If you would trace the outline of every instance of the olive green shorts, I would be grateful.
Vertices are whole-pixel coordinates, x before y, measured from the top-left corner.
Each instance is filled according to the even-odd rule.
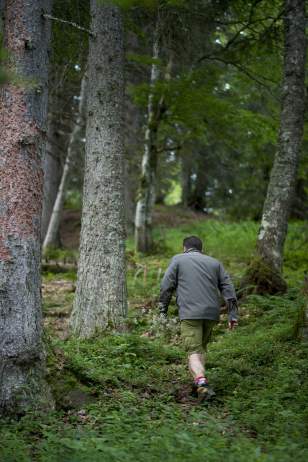
[[[199,319],[187,320],[186,319],[181,321],[181,336],[183,340],[184,346],[186,350],[189,354],[198,353],[205,353],[207,345],[211,337],[212,329],[218,322],[214,320]]]

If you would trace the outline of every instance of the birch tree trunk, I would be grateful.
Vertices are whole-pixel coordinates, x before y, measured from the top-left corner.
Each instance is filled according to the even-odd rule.
[[[43,177],[42,172],[42,161],[44,146],[47,100],[48,47],[50,34],[50,24],[43,18],[42,13],[51,13],[51,0],[34,1],[8,0],[6,3],[4,37],[5,45],[10,54],[10,64],[20,78],[27,84],[23,86],[8,84],[1,88],[0,97],[0,167],[1,171],[0,198],[0,365],[0,414],[20,413],[28,409],[50,404],[50,397],[44,379],[44,353],[41,336],[42,331],[40,262],[41,258],[41,221]]]
[[[63,167],[62,162],[62,157],[58,145],[62,140],[58,133],[57,124],[55,120],[55,114],[50,112],[49,116],[47,134],[47,141],[45,157],[43,160],[44,182],[43,193],[42,228],[41,232],[42,234],[42,242],[45,239],[53,208],[56,199],[59,186],[61,179]]]
[[[156,179],[158,155],[157,148],[157,136],[160,122],[165,109],[164,105],[165,99],[163,94],[157,103],[155,103],[154,96],[154,89],[160,75],[159,67],[157,63],[153,62],[151,69],[150,87],[151,87],[148,100],[147,117],[147,125],[145,133],[144,150],[142,161],[141,176],[137,200],[135,216],[135,250],[144,253],[150,252],[153,246],[152,231],[152,219],[153,207],[155,203]],[[153,60],[158,60],[160,52],[159,35],[159,21],[157,20],[156,30],[155,30],[153,46]],[[171,76],[172,61],[172,57],[170,57],[165,74],[165,80],[170,80]]]
[[[183,153],[181,159],[181,183],[182,189],[181,200],[183,207],[187,208],[190,204],[190,200],[192,192],[192,183],[191,179],[192,171],[192,155],[189,151],[188,153]]]
[[[272,169],[262,216],[261,224],[257,241],[257,251],[259,259],[252,265],[248,273],[248,280],[257,284],[259,293],[263,291],[272,293],[285,291],[287,287],[281,275],[283,258],[283,249],[287,231],[289,213],[294,194],[298,162],[303,133],[304,117],[305,88],[304,84],[305,76],[306,48],[305,25],[305,0],[285,0],[285,15],[284,19],[285,29],[284,73],[283,77],[281,118],[278,148]]]
[[[96,37],[90,39],[88,70],[89,83],[86,134],[86,156],[80,251],[77,288],[71,321],[72,331],[81,338],[88,338],[110,325],[116,326],[120,324],[127,311],[126,277],[125,264],[125,242],[124,179],[123,110],[124,92],[124,81],[123,77],[124,61],[122,18],[118,7],[109,5],[102,6],[98,0],[91,0],[92,31]]]
[[[58,191],[62,175],[63,167],[69,143],[73,125],[71,121],[74,117],[72,100],[75,92],[66,80],[58,77],[56,70],[51,67],[50,69],[49,88],[48,115],[47,136],[47,143],[45,157],[43,161],[44,178],[42,222],[42,242],[44,242]]]
[[[62,175],[57,194],[54,204],[46,235],[44,241],[43,248],[45,249],[49,247],[56,246],[58,241],[58,237],[61,215],[64,203],[67,181],[73,157],[74,157],[76,143],[81,131],[85,111],[86,97],[86,77],[84,76],[81,83],[81,86],[79,103],[77,119],[71,134],[66,157],[63,169]]]

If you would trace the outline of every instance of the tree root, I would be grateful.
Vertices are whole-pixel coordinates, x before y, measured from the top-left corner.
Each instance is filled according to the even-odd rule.
[[[250,264],[248,268],[246,273],[242,279],[240,286],[240,297],[254,293],[255,294],[263,295],[267,294],[271,295],[280,294],[286,293],[287,289],[287,284],[280,273],[276,271],[269,265],[260,258],[255,258]]]

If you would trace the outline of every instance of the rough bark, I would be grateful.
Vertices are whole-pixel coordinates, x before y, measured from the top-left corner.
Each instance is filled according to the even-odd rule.
[[[44,353],[41,336],[42,331],[40,262],[41,256],[40,241],[43,179],[42,170],[42,160],[44,147],[47,100],[48,47],[50,32],[50,24],[42,18],[42,12],[50,12],[51,4],[49,0],[36,1],[6,0],[4,38],[5,44],[10,54],[10,65],[25,84],[21,85],[7,84],[1,89],[0,122],[1,181],[0,190],[0,377],[0,414],[21,413],[27,409],[50,404],[48,390],[44,380]]]
[[[123,75],[124,61],[122,21],[118,7],[106,5],[102,6],[99,1],[91,0],[92,30],[96,38],[90,38],[88,69],[89,84],[88,93],[86,136],[86,154],[81,237],[77,289],[71,321],[72,331],[81,338],[91,337],[109,325],[118,326],[127,312],[126,278],[125,265],[125,234],[124,189],[123,183],[124,173],[123,116],[124,82]]]
[[[155,202],[157,163],[158,161],[157,136],[160,123],[165,110],[165,97],[163,93],[157,103],[155,101],[154,89],[160,75],[158,64],[154,62],[151,67],[150,90],[148,101],[147,116],[147,124],[145,132],[144,149],[142,160],[141,173],[135,216],[135,247],[136,251],[146,253],[151,251],[153,246],[152,231],[152,215]],[[159,22],[157,22],[154,38],[153,47],[153,60],[158,60],[160,55],[159,30]],[[170,80],[170,76],[172,65],[172,56],[170,56],[165,73],[165,80]]]
[[[64,203],[66,187],[72,161],[75,154],[74,148],[82,130],[86,99],[86,77],[84,77],[81,82],[81,86],[79,103],[77,119],[70,136],[67,153],[64,165],[61,179],[57,193],[48,227],[44,241],[43,248],[45,249],[49,247],[57,246],[61,215]]]
[[[255,272],[252,264],[250,271],[250,279],[254,279],[254,273],[259,275],[258,281],[259,289],[264,282],[266,288],[270,279],[275,279],[276,283],[270,282],[271,292],[280,291],[286,290],[286,285],[282,278],[277,277],[281,274],[283,257],[283,249],[287,231],[289,213],[294,194],[298,162],[303,133],[305,90],[304,82],[305,76],[306,48],[305,25],[305,0],[285,0],[285,40],[284,69],[282,93],[282,106],[278,148],[272,169],[262,216],[261,224],[257,242],[258,258],[254,264]],[[268,272],[267,276],[260,280],[260,260],[267,266],[272,275]]]

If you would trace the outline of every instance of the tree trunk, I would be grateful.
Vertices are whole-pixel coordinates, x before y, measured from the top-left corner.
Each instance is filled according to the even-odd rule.
[[[258,259],[256,263],[259,267],[250,269],[251,276],[257,275],[257,283],[261,291],[262,286],[272,293],[286,290],[286,285],[281,276],[284,244],[287,232],[288,219],[294,194],[298,162],[303,133],[304,117],[305,88],[304,84],[305,76],[306,48],[305,25],[305,0],[285,0],[285,40],[284,71],[282,93],[282,107],[278,149],[274,161],[267,192],[257,243]],[[260,262],[262,267],[267,269],[263,277],[260,270]]]
[[[71,134],[61,179],[56,198],[53,208],[46,235],[44,241],[43,248],[46,249],[49,247],[57,246],[60,221],[65,198],[66,186],[72,160],[74,156],[76,143],[81,131],[86,102],[86,77],[84,76],[82,80],[81,85],[79,104],[77,119]]]
[[[191,194],[192,192],[192,181],[191,183],[192,168],[191,153],[183,153],[181,157],[181,179],[182,189],[181,200],[183,207],[187,208],[189,206]]]
[[[153,246],[152,237],[152,209],[155,202],[155,177],[157,161],[156,135],[156,131],[154,97],[154,88],[159,78],[160,74],[158,64],[154,61],[151,68],[150,87],[151,87],[148,99],[147,116],[147,125],[145,133],[143,159],[142,157],[141,177],[137,200],[135,216],[135,247],[137,251],[144,252],[149,252]],[[154,35],[153,50],[152,60],[159,60],[159,26],[158,19]]]
[[[117,6],[101,6],[98,0],[91,0],[92,30],[96,37],[90,39],[88,70],[89,84],[86,135],[86,157],[79,266],[77,288],[71,322],[73,332],[81,338],[88,338],[109,325],[118,326],[127,312],[126,276],[125,265],[125,233],[124,188],[123,182],[124,174],[123,114],[124,84],[123,74],[124,64],[123,35],[121,13]]]
[[[134,208],[135,210],[134,201],[134,197],[132,189],[133,189],[132,181],[130,176],[129,162],[126,155],[125,160],[124,170],[125,186],[124,194],[125,200],[125,216],[126,230],[126,234],[132,233],[134,229]]]
[[[47,144],[45,157],[43,161],[44,177],[42,223],[42,242],[44,242],[61,180],[65,160],[73,126],[71,122],[74,118],[72,101],[75,91],[71,82],[59,77],[54,64],[50,69],[51,76],[49,80],[48,122],[47,137]]]
[[[124,135],[125,157],[125,200],[126,228],[127,234],[131,234],[134,230],[134,226],[136,199],[136,194],[138,186],[139,173],[138,164],[138,154],[144,138],[142,133],[143,117],[143,113],[140,107],[135,104],[129,92],[126,91],[124,105]],[[132,85],[136,86],[144,81],[140,77],[140,72],[136,72],[135,67],[127,67],[125,78],[126,82],[126,88]],[[140,45],[135,34],[128,33],[126,37],[126,42],[127,52],[136,53],[140,53]]]
[[[42,12],[50,13],[52,3],[48,0],[38,2],[34,1],[8,0],[6,3],[4,37],[5,45],[9,52],[11,64],[17,74],[27,85],[6,84],[0,92],[1,107],[0,111],[1,121],[0,147],[1,155],[0,216],[0,311],[1,315],[0,332],[0,414],[21,413],[27,409],[50,405],[50,397],[44,379],[44,352],[42,343],[41,286],[40,266],[41,254],[41,222],[43,177],[42,170],[47,104],[47,92],[48,48],[50,33],[50,23],[43,19]]]
[[[206,152],[203,147],[201,151],[195,153],[194,158],[195,156],[197,160],[196,165],[196,178],[189,199],[188,204],[191,208],[195,210],[204,212],[206,205],[206,197],[205,192],[206,194],[207,178],[207,159]]]
[[[44,180],[43,195],[42,226],[42,242],[45,239],[53,208],[56,199],[59,186],[61,179],[63,167],[62,164],[62,156],[58,147],[62,137],[59,136],[55,116],[51,111],[49,115],[47,134],[47,141],[45,157],[43,161]]]
[[[142,163],[141,176],[135,215],[135,249],[140,252],[147,253],[151,251],[153,246],[152,231],[152,219],[153,207],[155,203],[156,181],[157,164],[158,160],[157,143],[157,137],[159,126],[162,116],[165,111],[165,98],[163,93],[159,101],[155,105],[154,94],[154,88],[159,78],[160,73],[158,65],[154,62],[151,69],[150,90],[148,101],[147,120],[147,125],[145,133],[144,148]],[[157,21],[154,37],[153,50],[153,60],[158,60],[160,48],[159,39],[159,21]],[[172,61],[172,57],[170,57],[165,74],[165,80],[170,80],[171,76]]]

